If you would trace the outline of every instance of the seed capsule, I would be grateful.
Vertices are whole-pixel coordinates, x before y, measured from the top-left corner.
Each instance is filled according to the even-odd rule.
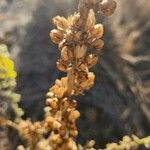
[[[70,26],[68,20],[66,18],[58,16],[57,16],[52,19],[53,23],[57,26],[57,28],[61,30],[66,29],[68,29]]]
[[[66,62],[65,62],[61,59],[62,60],[57,60],[59,61],[55,64],[57,64],[57,68],[61,71],[66,72],[67,70],[67,66]]]
[[[104,42],[100,39],[96,40],[91,43],[91,45],[95,50],[99,50],[103,48],[104,44]]]
[[[73,55],[70,49],[66,46],[64,47],[63,48],[61,52],[61,57],[64,61],[68,61],[68,60],[72,59]]]
[[[94,11],[91,10],[87,19],[87,21],[85,27],[85,31],[87,31],[93,28],[96,21],[95,16],[95,15]]]
[[[91,67],[97,64],[98,60],[98,57],[93,54],[91,54],[86,57],[86,62],[89,67]]]
[[[76,59],[81,59],[81,58],[85,57],[87,51],[87,47],[84,45],[77,45],[74,51],[74,55]]]
[[[56,44],[59,44],[63,39],[63,33],[59,30],[55,29],[50,32],[50,37],[52,41]]]
[[[104,28],[103,30],[103,25],[101,24],[96,24],[90,32],[90,35],[92,39],[96,39],[94,38],[98,39],[102,37],[103,36]]]
[[[113,0],[103,0],[100,4],[100,13],[101,11],[102,15],[109,16],[113,14],[117,6],[117,3]]]

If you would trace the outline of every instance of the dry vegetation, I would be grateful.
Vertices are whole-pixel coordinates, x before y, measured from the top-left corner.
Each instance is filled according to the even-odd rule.
[[[138,17],[143,18],[139,21],[135,12],[130,16],[128,11],[131,2],[125,0],[119,3],[120,13],[115,14],[117,17],[110,18],[106,23],[103,17],[103,21],[106,27],[106,33],[104,38],[106,42],[102,56],[101,61],[95,70],[97,78],[95,89],[91,93],[94,97],[82,97],[83,100],[78,102],[79,104],[78,108],[81,110],[81,118],[79,121],[79,140],[83,142],[88,139],[96,139],[99,146],[105,143],[110,142],[107,137],[111,137],[115,141],[124,135],[129,134],[135,134],[142,137],[149,134],[149,84],[148,80],[149,70],[149,54],[147,46],[140,44],[142,34],[148,36],[145,32],[149,31],[149,25],[147,13],[149,2],[144,1],[142,2],[138,1],[134,7],[135,10],[140,10],[147,3],[147,7],[142,11]],[[88,70],[97,63],[99,53],[104,44],[101,38],[103,34],[103,24],[95,24],[95,13],[99,12],[103,15],[109,15],[113,12],[115,7],[114,3],[108,3],[111,5],[106,5],[105,1],[101,1],[95,8],[94,0],[80,1],[79,6],[79,12],[67,18],[57,16],[52,20],[57,28],[51,31],[50,35],[53,42],[58,45],[61,57],[57,62],[58,69],[66,73],[68,76],[55,81],[55,85],[48,91],[47,96],[44,118],[42,121],[34,121],[40,118],[42,113],[32,114],[31,102],[28,102],[30,106],[25,105],[25,99],[21,105],[26,108],[24,118],[31,116],[31,119],[23,120],[17,119],[15,123],[9,120],[1,119],[1,123],[12,127],[16,129],[26,142],[17,148],[21,150],[25,149],[48,150],[54,149],[59,150],[93,149],[95,142],[93,141],[88,142],[84,147],[76,144],[75,139],[78,133],[76,126],[76,121],[80,114],[76,109],[77,103],[72,96],[82,95],[87,90],[94,85],[95,75]],[[149,137],[141,139],[134,135],[130,137],[126,136],[117,144],[113,143],[106,146],[108,150],[114,149],[136,149],[145,148],[138,146],[143,145],[148,148],[150,143]],[[26,21],[20,24],[16,24],[12,21],[12,27],[9,29],[5,28],[1,37],[1,43],[6,43],[11,49],[14,41],[14,39],[9,35],[11,30],[17,26],[21,29],[18,32],[24,35],[24,24],[31,21],[32,15]],[[17,62],[22,62],[21,57],[25,60],[31,58],[25,56],[26,52],[18,52],[20,59],[16,62],[21,73],[26,73],[28,77],[23,78],[19,82],[25,79],[31,78],[29,71],[33,70],[41,76],[44,73],[39,70],[39,67],[42,67],[41,63],[48,63],[42,58],[38,57],[40,60],[40,65],[36,68],[30,66],[31,70],[21,68],[24,64],[18,64]],[[18,88],[23,96],[23,100],[28,91],[23,90],[33,85],[25,85],[25,87],[19,85]],[[49,85],[44,85],[44,80],[40,81],[36,78],[42,90],[40,92],[44,94],[43,89]],[[28,93],[32,99],[40,100],[42,95],[33,97],[36,91]],[[40,23],[43,18],[38,21],[38,13],[36,10],[34,18],[36,23]],[[28,8],[34,12],[34,9],[43,10],[46,4],[42,5],[38,8]],[[31,64],[24,62],[27,67],[37,63],[33,61]],[[32,38],[37,38],[33,36],[30,40],[29,45],[34,43]],[[60,3],[56,1],[49,2],[55,5]],[[40,5],[38,1],[33,1],[33,4]],[[38,107],[42,107],[41,102],[38,102]],[[32,30],[36,25],[30,24]],[[7,132],[2,132],[5,134],[3,139],[7,136]],[[45,52],[39,51],[39,56]],[[23,49],[28,47],[26,42]],[[88,11],[93,7],[95,11]],[[30,51],[31,54],[36,55],[36,53]],[[99,138],[102,134],[106,137]],[[43,31],[43,25],[39,28]],[[33,107],[35,113],[38,110]],[[86,128],[92,129],[86,132]],[[68,2],[69,8],[72,4]],[[144,44],[148,43],[146,38]],[[28,32],[30,32],[30,28],[27,28]],[[5,20],[9,24],[5,18],[0,18]],[[10,116],[8,113],[5,117]],[[18,57],[15,53],[14,57]],[[83,123],[86,119],[87,123]],[[118,129],[118,132],[113,129]],[[40,16],[44,15],[39,13]],[[111,9],[106,9],[108,7]]]

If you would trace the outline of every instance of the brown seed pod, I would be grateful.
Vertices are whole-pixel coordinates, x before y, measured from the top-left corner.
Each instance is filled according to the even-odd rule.
[[[54,24],[55,24],[57,28],[61,30],[67,29],[71,26],[70,25],[67,19],[63,17],[57,16],[52,19],[52,20]]]
[[[67,70],[67,63],[61,59],[59,59],[56,64],[57,64],[57,68],[61,71],[66,72]]]
[[[97,64],[98,60],[98,57],[93,54],[91,54],[86,57],[86,62],[89,67],[89,68]]]
[[[66,46],[64,47],[63,48],[61,52],[61,57],[64,61],[68,61],[72,59],[73,57],[73,55],[70,49]]]
[[[94,39],[98,39],[102,37],[104,32],[104,29],[102,24],[97,24],[91,29],[90,34],[90,38]]]
[[[50,32],[50,37],[51,39],[55,44],[59,44],[63,39],[63,34],[60,30],[54,29]]]
[[[100,7],[99,5],[100,9],[100,13],[101,11],[102,15],[107,16],[109,16],[113,14],[117,6],[117,3],[113,0],[104,0],[100,3]]]
[[[91,47],[98,51],[99,50],[101,50],[102,49],[104,45],[104,41],[100,40],[102,39],[96,39],[98,40],[94,40],[91,44]]]
[[[76,59],[80,59],[84,57],[85,57],[87,51],[87,47],[84,45],[79,45],[79,44],[75,47],[74,52],[74,56]]]

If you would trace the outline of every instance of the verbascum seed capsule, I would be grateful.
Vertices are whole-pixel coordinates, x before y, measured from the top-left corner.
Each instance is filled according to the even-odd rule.
[[[66,18],[58,16],[57,16],[52,19],[53,23],[57,26],[58,29],[63,30],[64,29],[68,29],[70,25],[69,24],[68,20]]]
[[[77,45],[75,48],[74,52],[74,56],[76,59],[80,59],[84,57],[85,57],[87,51],[87,47],[84,45]]]
[[[66,72],[67,70],[67,66],[61,61],[59,61],[55,64],[57,64],[57,68],[61,71]]]
[[[117,6],[117,3],[113,0],[103,0],[100,4],[99,8],[100,6],[100,11],[103,15],[108,16],[112,15],[114,12]]]
[[[89,67],[91,67],[97,64],[98,60],[98,57],[93,54],[91,54],[86,57],[86,62]]]
[[[85,31],[87,31],[93,28],[95,24],[96,20],[95,18],[95,14],[93,10],[91,10],[88,16],[87,21],[85,25]]]
[[[103,35],[104,29],[102,24],[96,24],[90,32],[90,36],[92,39],[96,39],[94,38],[98,39],[102,37]]]
[[[99,50],[103,48],[104,44],[104,43],[105,42],[100,39],[96,40],[91,43],[91,45],[95,50]]]
[[[50,37],[52,41],[56,44],[59,44],[63,39],[63,33],[59,30],[55,29],[50,32]]]
[[[70,49],[66,46],[64,47],[63,48],[61,52],[61,57],[64,61],[68,61],[68,60],[72,59],[73,55]]]

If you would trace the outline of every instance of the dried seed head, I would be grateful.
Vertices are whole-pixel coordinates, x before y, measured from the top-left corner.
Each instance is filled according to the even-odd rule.
[[[95,50],[101,50],[102,49],[104,45],[104,41],[103,41],[100,39],[96,40],[91,43],[91,45]]]
[[[103,0],[100,4],[100,13],[101,11],[102,15],[109,16],[113,14],[117,6],[117,3],[113,0]]]
[[[94,38],[98,39],[102,37],[103,35],[104,29],[102,24],[96,24],[90,32],[90,36],[92,39],[96,39]]]
[[[50,32],[50,37],[51,39],[55,44],[59,44],[63,39],[63,34],[60,30],[54,29]]]
[[[87,47],[84,45],[78,45],[75,47],[74,54],[74,55],[76,59],[80,59],[84,57],[85,57],[87,51]]]
[[[70,49],[66,46],[64,47],[63,48],[61,52],[61,57],[64,61],[68,61],[68,60],[72,59],[73,55]]]
[[[93,28],[95,24],[96,20],[95,18],[95,14],[93,10],[90,10],[87,20],[86,24],[85,25],[85,31],[87,31]]]
[[[91,67],[97,64],[98,60],[98,57],[93,54],[91,54],[86,57],[86,62],[89,67]]]
[[[57,28],[61,30],[67,29],[71,26],[70,25],[67,19],[63,17],[57,16],[52,19],[53,23],[57,26]]]

